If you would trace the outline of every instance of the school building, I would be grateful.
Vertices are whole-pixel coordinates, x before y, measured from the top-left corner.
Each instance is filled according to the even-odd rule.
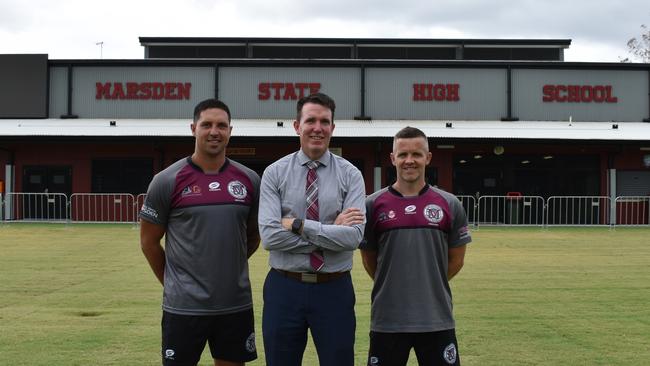
[[[233,131],[227,155],[261,173],[268,164],[300,147],[293,125],[296,101],[302,96],[319,90],[333,97],[337,104],[331,150],[351,161],[362,171],[368,193],[393,182],[395,173],[389,159],[393,135],[403,126],[415,126],[426,132],[434,158],[427,170],[427,181],[458,195],[481,196],[517,193],[540,196],[650,196],[650,64],[563,62],[564,50],[570,46],[570,40],[499,40],[248,38],[175,38],[141,37],[145,58],[136,60],[52,60],[46,55],[0,55],[0,186],[2,192],[95,193],[144,193],[153,174],[194,151],[190,127],[193,107],[204,98],[218,97],[231,107]]]

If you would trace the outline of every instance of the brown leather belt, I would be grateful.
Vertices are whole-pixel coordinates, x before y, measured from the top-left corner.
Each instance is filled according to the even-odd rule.
[[[343,272],[327,273],[312,273],[294,272],[277,269],[273,269],[286,277],[294,279],[304,283],[323,283],[331,281],[341,277],[350,272],[348,271]]]

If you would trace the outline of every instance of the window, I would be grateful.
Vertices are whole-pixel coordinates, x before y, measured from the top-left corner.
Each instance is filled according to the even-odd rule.
[[[145,193],[153,176],[153,163],[152,159],[144,158],[136,159],[98,159],[92,161],[92,193],[130,193],[136,195],[141,193]]]

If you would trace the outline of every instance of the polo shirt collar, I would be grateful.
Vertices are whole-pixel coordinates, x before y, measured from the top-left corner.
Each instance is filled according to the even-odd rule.
[[[392,184],[388,186],[388,190],[395,195],[400,197],[404,197],[400,192],[394,189]],[[424,194],[428,191],[430,187],[429,184],[425,184],[423,188],[419,191],[418,196],[420,196]]]
[[[196,170],[201,172],[205,174],[205,173],[202,168],[192,161],[191,156],[188,156],[186,160],[188,164],[189,165]],[[224,163],[220,169],[219,169],[218,173],[222,173],[227,168],[230,163],[228,158],[225,158]]]

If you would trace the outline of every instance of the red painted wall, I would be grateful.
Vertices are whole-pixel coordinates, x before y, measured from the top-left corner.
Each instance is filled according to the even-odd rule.
[[[154,174],[181,158],[191,155],[194,148],[193,139],[189,139],[172,142],[85,142],[81,143],[31,142],[6,144],[2,147],[13,150],[15,155],[15,167],[16,191],[22,191],[23,167],[31,165],[60,165],[71,166],[73,175],[72,188],[73,193],[85,193],[91,191],[91,163],[93,159],[112,158],[152,158]],[[649,154],[650,151],[641,151],[638,146],[623,147],[611,144],[596,144],[584,145],[576,144],[556,145],[550,144],[536,145],[519,144],[505,145],[506,153],[523,154],[541,154],[548,151],[558,154],[598,154],[600,158],[600,178],[601,194],[607,195],[607,170],[613,168],[620,170],[639,170],[650,169],[643,166],[643,156]],[[362,160],[365,176],[366,193],[372,193],[374,170],[378,158],[382,167],[381,187],[386,186],[386,169],[394,169],[389,158],[392,147],[392,139],[338,139],[334,137],[330,146],[342,148],[344,158],[352,160]],[[232,158],[245,164],[250,163],[265,166],[283,156],[299,149],[299,139],[251,140],[237,136],[231,140],[230,148],[255,148],[255,155],[228,155]],[[454,155],[478,152],[490,153],[496,144],[491,142],[480,144],[455,144],[454,149],[439,149],[431,142],[432,161],[429,165],[438,169],[438,186],[448,191],[453,191],[452,180]],[[10,157],[6,151],[0,149],[0,180],[4,180],[4,167]]]

